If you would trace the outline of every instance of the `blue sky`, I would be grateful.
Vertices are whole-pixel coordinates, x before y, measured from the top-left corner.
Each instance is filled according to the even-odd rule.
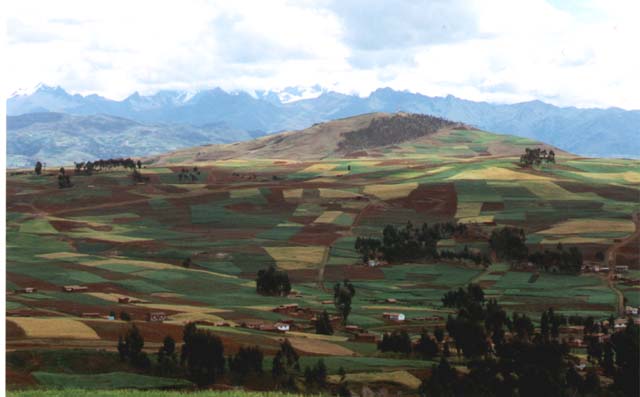
[[[432,95],[455,95],[466,99],[508,103],[537,99],[563,106],[640,108],[640,57],[636,42],[640,34],[640,2],[636,0],[515,0],[411,0],[383,1],[370,0],[232,1],[150,1],[146,0],[72,1],[21,0],[7,3],[6,95],[42,82],[82,94],[96,93],[113,98],[123,98],[135,91],[149,94],[161,89],[197,90],[218,86],[228,90],[278,90],[288,86],[311,86],[317,84],[335,91],[365,95],[380,86]]]

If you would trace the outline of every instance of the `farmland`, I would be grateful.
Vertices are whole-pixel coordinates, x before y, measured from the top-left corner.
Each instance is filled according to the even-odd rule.
[[[555,248],[559,243],[580,248],[586,262],[601,263],[599,252],[614,264],[630,265],[632,277],[639,272],[637,238],[614,252],[610,248],[637,232],[633,214],[639,211],[640,162],[580,158],[567,154],[556,155],[556,163],[530,169],[519,168],[514,154],[491,154],[491,148],[511,147],[514,153],[536,143],[523,139],[475,131],[455,130],[432,139],[428,144],[406,143],[368,152],[366,156],[305,161],[257,158],[213,159],[195,163],[186,156],[148,160],[141,172],[151,179],[147,184],[135,184],[127,172],[115,170],[73,176],[73,189],[58,189],[53,172],[38,176],[23,172],[7,176],[7,304],[7,348],[10,352],[65,349],[102,349],[114,353],[118,337],[130,326],[118,314],[126,311],[142,331],[147,351],[155,353],[166,334],[181,342],[183,325],[194,320],[221,337],[228,355],[244,345],[259,345],[271,358],[284,335],[240,326],[247,323],[289,320],[300,328],[289,336],[294,347],[310,365],[322,356],[333,376],[343,367],[352,381],[388,383],[382,372],[397,371],[404,385],[413,387],[429,362],[384,356],[371,342],[355,341],[339,326],[333,338],[318,338],[307,317],[271,311],[278,306],[294,303],[309,310],[334,312],[332,284],[348,278],[357,290],[348,322],[377,336],[400,327],[413,332],[443,324],[454,310],[441,306],[443,292],[475,282],[483,287],[488,297],[495,298],[510,312],[528,313],[536,322],[540,312],[551,306],[560,314],[592,316],[603,320],[618,311],[620,294],[637,306],[639,288],[610,282],[608,274],[587,273],[580,275],[541,273],[534,279],[532,269],[516,269],[496,260],[488,268],[458,261],[436,261],[365,267],[353,245],[357,236],[379,237],[386,224],[461,221],[475,231],[471,236],[440,241],[440,246],[454,251],[467,247],[490,255],[487,238],[495,227],[510,226],[524,229],[530,251]],[[9,364],[9,387],[103,384],[102,377],[75,381],[60,374],[24,367],[12,368]],[[256,295],[256,272],[271,265],[288,272],[294,293],[285,298]],[[198,183],[179,183],[177,176],[183,168],[196,165],[200,174]],[[382,314],[389,311],[403,312],[408,319],[402,325],[383,319]],[[145,379],[123,377],[116,387],[133,388]],[[160,311],[168,316],[163,323],[146,322],[147,314]],[[64,285],[78,285],[88,289],[75,292],[62,292]],[[35,287],[34,293],[12,292]],[[146,394],[126,391],[126,397]],[[115,319],[105,318],[113,311]]]

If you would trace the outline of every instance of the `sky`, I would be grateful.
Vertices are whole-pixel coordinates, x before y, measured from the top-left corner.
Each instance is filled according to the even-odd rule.
[[[291,86],[321,86],[334,91],[365,96],[377,88],[386,87],[434,96],[454,95],[465,99],[504,103],[513,103],[537,99],[560,106],[640,108],[640,53],[638,49],[640,0],[390,0],[258,0],[254,1],[148,0],[24,0],[5,2],[6,26],[4,53],[5,96],[41,83],[62,87],[71,93],[96,94],[119,100],[136,91],[148,95],[163,89],[194,91],[215,87],[231,91],[279,90]]]

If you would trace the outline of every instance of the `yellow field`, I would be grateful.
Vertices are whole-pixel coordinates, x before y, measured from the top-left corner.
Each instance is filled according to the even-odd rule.
[[[58,253],[41,254],[36,256],[47,259],[62,259],[80,257],[85,257],[90,255],[80,253],[70,252],[56,252]]]
[[[257,196],[261,194],[258,188],[247,188],[245,189],[235,189],[230,191],[230,197],[233,199],[251,197]]]
[[[164,270],[169,269],[181,271],[196,272],[211,274],[223,278],[237,278],[237,276],[214,272],[212,271],[195,269],[185,268],[167,263],[148,261],[134,260],[123,258],[108,258],[110,259],[105,259],[83,262],[79,264],[92,267],[110,264],[118,264],[136,266],[141,268],[159,270]]]
[[[316,339],[293,337],[288,339],[293,347],[297,350],[307,353],[312,354],[335,356],[352,356],[356,354],[353,351],[349,349],[331,342]]]
[[[552,178],[532,174],[524,172],[519,172],[504,168],[496,167],[489,167],[482,169],[466,170],[448,178],[450,180],[506,180],[510,181],[527,180],[552,180]]]
[[[211,307],[196,306],[180,305],[166,304],[148,303],[143,304],[136,304],[135,306],[139,307],[152,309],[157,310],[163,310],[180,312],[189,313],[220,313],[229,312],[229,310],[223,309],[219,309]]]
[[[326,163],[317,163],[307,167],[299,172],[302,173],[315,173],[334,170],[336,168],[336,164]]]
[[[483,203],[481,202],[461,202],[459,201],[457,205],[456,218],[460,218],[475,217],[480,215],[481,210]]]
[[[296,199],[301,198],[303,193],[303,189],[299,188],[300,189],[287,189],[282,191],[284,199]]]
[[[42,318],[20,317],[9,317],[8,320],[14,323],[24,330],[27,336],[33,338],[49,338],[82,339],[96,340],[100,339],[96,332],[91,328],[80,321],[69,318]]]
[[[630,171],[625,172],[611,173],[602,173],[580,172],[571,172],[574,174],[587,178],[602,180],[612,181],[617,179],[622,180],[629,183],[640,183],[640,172]]]
[[[319,189],[318,189],[320,193],[320,197],[325,198],[351,198],[359,196],[359,194],[350,191],[331,189],[325,188],[321,188]]]
[[[347,374],[345,378],[346,382],[353,382],[365,384],[370,384],[376,382],[388,382],[403,385],[415,390],[421,385],[421,380],[415,376],[408,372],[403,370],[403,371],[380,372],[366,373],[357,373]],[[328,375],[328,381],[332,383],[340,383],[341,379],[340,375]]]
[[[169,316],[169,320],[166,321],[166,323],[183,325],[192,322],[201,321],[205,321],[214,323],[220,321],[224,321],[231,324],[231,325],[235,325],[235,323],[231,321],[227,320],[213,314],[209,314],[200,312],[184,312],[186,313],[173,314]]]
[[[285,270],[289,270],[309,268],[314,268],[321,264],[325,255],[326,247],[319,246],[301,247],[296,246],[294,247],[264,247],[268,254],[275,260],[278,267]]]
[[[364,188],[364,193],[375,196],[383,200],[387,200],[406,197],[414,190],[418,187],[418,183],[412,182],[414,183],[390,184],[368,185]]]
[[[553,235],[572,235],[586,233],[615,232],[633,233],[635,229],[634,223],[630,220],[619,220],[611,219],[607,220],[595,219],[573,219],[558,224],[548,229],[538,232],[538,234]]]
[[[160,167],[158,168],[145,168],[145,173],[158,174],[171,174],[174,172],[169,168]]]
[[[135,297],[127,295],[112,293],[92,292],[88,292],[84,294],[95,297],[97,297],[96,298],[111,302],[117,303],[119,298],[128,298],[131,300],[142,300],[142,299]]]
[[[525,187],[534,194],[542,199],[563,200],[597,200],[599,196],[598,196],[593,193],[574,193],[564,189],[552,181],[525,181],[520,184]]]
[[[313,222],[318,223],[332,223],[344,212],[340,211],[325,211]]]
[[[166,298],[183,297],[184,295],[176,293],[166,292],[156,292],[158,293],[153,293],[150,295],[158,297]]]
[[[493,222],[494,220],[494,215],[478,215],[480,216],[475,216],[463,218],[460,218],[459,221],[461,223],[476,223]]]
[[[345,342],[349,340],[348,336],[327,335],[311,333],[293,331],[289,331],[286,335],[305,338],[335,342]]]
[[[602,238],[583,237],[574,236],[564,237],[554,239],[556,238],[545,238],[539,243],[545,245],[545,244],[554,245],[559,243],[566,244],[601,244],[608,243],[610,239]]]
[[[77,238],[85,238],[104,241],[113,242],[133,242],[148,241],[152,239],[148,238],[144,238],[128,236],[118,234],[120,228],[114,227],[112,231],[99,231],[88,228],[80,228],[76,229],[72,232],[68,232],[67,234],[72,237]]]

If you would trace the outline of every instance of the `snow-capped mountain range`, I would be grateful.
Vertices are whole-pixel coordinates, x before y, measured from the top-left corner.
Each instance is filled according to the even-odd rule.
[[[34,89],[16,93],[7,100],[8,128],[8,157],[10,165],[25,165],[39,156],[47,156],[47,148],[38,147],[38,138],[28,145],[14,142],[26,136],[45,136],[56,142],[62,141],[54,137],[74,129],[73,123],[85,123],[99,115],[124,119],[139,126],[148,127],[137,138],[145,143],[129,154],[138,156],[186,146],[220,142],[222,134],[225,141],[241,140],[278,131],[306,128],[314,123],[371,112],[391,112],[402,111],[434,115],[469,124],[493,132],[511,134],[540,140],[577,154],[604,157],[640,157],[640,110],[629,111],[616,108],[596,109],[561,108],[538,101],[533,101],[514,104],[495,104],[465,100],[451,96],[437,97],[386,88],[376,90],[366,97],[344,94],[328,90],[316,85],[312,87],[292,87],[277,91],[229,92],[216,88],[193,92],[166,90],[150,95],[133,94],[122,100],[113,100],[95,94],[89,95],[70,94],[62,88],[40,85]],[[167,147],[166,142],[161,145],[152,131],[181,129],[193,128],[199,131],[197,140],[172,141],[178,147]],[[94,134],[111,133],[114,156],[118,151],[118,135],[122,130],[87,131],[73,139],[64,139],[70,152],[85,139],[95,139]],[[28,114],[53,112],[77,117],[66,118],[64,129],[58,121],[29,116]],[[58,150],[49,163],[65,160],[60,155],[64,150]],[[88,157],[79,160],[95,158],[97,151],[80,151]],[[36,122],[22,123],[25,118]]]

